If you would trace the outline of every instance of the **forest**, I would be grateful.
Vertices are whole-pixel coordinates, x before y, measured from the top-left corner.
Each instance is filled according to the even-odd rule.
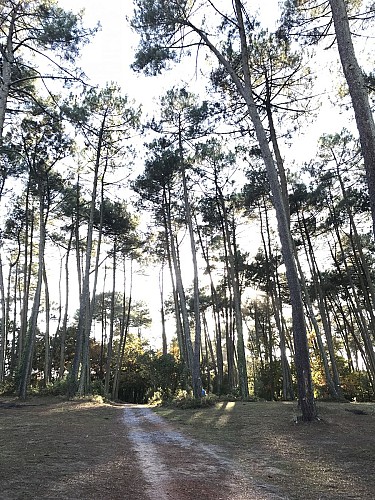
[[[229,396],[243,400],[297,400],[304,421],[316,418],[316,400],[375,401],[375,261],[374,257],[375,203],[374,47],[373,42],[375,5],[369,0],[289,0],[272,2],[278,14],[274,25],[267,26],[267,6],[254,11],[251,0],[133,0],[133,17],[122,21],[130,24],[137,44],[132,60],[121,62],[152,83],[163,77],[172,82],[170,88],[156,99],[153,111],[143,109],[142,100],[114,81],[102,87],[88,81],[78,62],[81,53],[94,39],[101,26],[87,26],[84,13],[66,10],[55,0],[0,0],[0,66],[0,208],[0,394],[25,398],[31,394],[64,394],[70,398],[95,393],[115,401],[138,402],[187,398],[197,402]],[[137,271],[156,275],[158,345],[153,345],[148,334],[152,325],[150,303],[136,298],[135,289],[149,286]]]

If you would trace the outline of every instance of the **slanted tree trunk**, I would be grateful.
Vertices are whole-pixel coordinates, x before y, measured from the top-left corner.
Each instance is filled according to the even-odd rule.
[[[362,154],[365,166],[373,225],[373,232],[375,237],[375,126],[372,112],[369,101],[368,94],[363,72],[358,63],[354,49],[348,18],[346,7],[346,2],[343,0],[329,0],[331,8],[335,31],[337,44],[344,75],[347,82],[352,103],[357,127],[359,134]]]
[[[299,402],[304,420],[311,421],[316,417],[316,410],[313,391],[307,336],[300,285],[294,257],[294,249],[289,227],[288,219],[273,157],[269,147],[267,136],[253,98],[247,39],[243,19],[242,4],[240,0],[234,1],[241,43],[242,68],[244,75],[244,86],[240,81],[238,89],[244,98],[253,124],[267,172],[275,208],[282,251],[290,293],[295,351],[295,357]],[[237,74],[234,82],[237,86],[238,79]]]

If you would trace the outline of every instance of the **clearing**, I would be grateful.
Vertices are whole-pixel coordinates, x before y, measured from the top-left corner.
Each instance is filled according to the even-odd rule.
[[[319,403],[318,407],[321,420],[310,424],[296,422],[297,407],[295,403],[238,402],[222,402],[211,408],[183,410],[172,408],[158,408],[155,413],[150,407],[135,405],[113,405],[91,401],[65,401],[54,398],[31,399],[25,403],[0,398],[0,496],[2,500],[24,499],[169,500],[234,500],[289,499],[293,500],[354,499],[369,500],[375,498],[375,403]]]

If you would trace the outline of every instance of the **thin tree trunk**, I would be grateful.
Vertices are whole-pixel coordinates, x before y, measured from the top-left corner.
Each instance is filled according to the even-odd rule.
[[[44,376],[43,383],[45,388],[50,381],[50,303],[48,282],[46,270],[44,260],[43,263],[43,277],[45,297],[45,347],[44,370]]]
[[[5,374],[5,359],[7,339],[6,320],[6,301],[4,281],[3,270],[3,264],[1,254],[0,255],[0,290],[1,312],[0,335],[0,383],[4,382]]]
[[[176,330],[179,349],[181,362],[183,363],[185,369],[186,365],[189,366],[188,356],[184,330],[181,320],[181,314],[179,305],[177,287],[175,277],[173,270],[174,266],[174,262],[172,256],[172,244],[171,240],[173,236],[170,231],[170,225],[168,221],[170,220],[170,212],[168,208],[168,199],[166,191],[165,189],[163,192],[163,223],[166,242],[166,248],[168,265],[171,282],[176,322]]]
[[[215,176],[215,187],[217,195],[217,202],[221,217],[222,231],[223,235],[226,266],[229,280],[231,284],[231,288],[233,295],[234,317],[236,326],[237,338],[238,371],[241,395],[243,399],[247,399],[249,395],[248,386],[246,358],[243,333],[242,302],[241,293],[239,283],[235,256],[236,250],[233,230],[233,237],[231,238],[227,213],[223,194]]]
[[[28,311],[29,296],[31,277],[31,273],[33,258],[33,250],[32,252],[33,245],[34,223],[34,210],[30,210],[30,176],[29,179],[26,192],[25,221],[24,249],[23,264],[23,287],[20,312],[20,329],[18,341],[18,365],[20,365],[22,356],[27,329]]]
[[[200,399],[202,394],[202,383],[200,375],[200,361],[201,339],[200,301],[199,294],[199,285],[198,268],[196,250],[190,205],[188,193],[187,182],[183,156],[181,132],[181,119],[179,116],[179,141],[180,161],[184,198],[184,204],[186,220],[188,227],[190,239],[191,253],[193,265],[194,304],[195,332],[192,371],[192,376],[193,394],[196,399]]]
[[[202,240],[202,236],[198,226],[196,223],[202,254],[205,261],[206,272],[208,273],[210,281],[210,286],[212,301],[213,317],[215,328],[216,363],[215,364],[216,374],[215,372],[216,380],[217,392],[220,396],[222,389],[224,372],[223,371],[223,362],[222,339],[219,305],[217,292],[214,284],[208,252],[208,248],[205,248]]]
[[[132,300],[133,267],[131,262],[130,280],[129,295],[128,302],[128,306],[126,310],[126,286],[125,263],[124,259],[124,282],[123,305],[123,313],[122,317],[120,339],[117,354],[116,361],[116,365],[113,384],[112,391],[112,398],[114,401],[118,400],[119,389],[120,379],[120,375],[124,360],[127,336],[129,329]]]
[[[12,68],[14,64],[14,58],[13,37],[17,15],[17,6],[15,6],[12,13],[6,38],[6,43],[0,47],[0,52],[2,61],[1,68],[0,93],[0,145],[2,144],[7,104],[12,81]]]
[[[278,329],[280,342],[279,345],[281,358],[283,393],[283,400],[294,399],[290,366],[286,353],[285,329],[282,319],[282,307],[279,295],[278,296],[274,277],[269,276],[268,278],[269,282],[271,301],[277,328]],[[265,215],[265,222],[267,238],[267,243],[265,240],[263,228],[263,222],[261,210],[259,206],[259,215],[261,226],[261,234],[265,256],[269,273],[271,273],[271,267],[270,262],[272,255],[270,229],[266,201],[263,197],[263,207]]]
[[[88,364],[89,340],[90,332],[88,328],[90,324],[90,278],[91,256],[93,244],[94,222],[95,208],[99,175],[99,170],[103,146],[103,140],[107,114],[104,114],[98,136],[98,143],[96,151],[93,185],[91,195],[90,213],[88,222],[86,246],[85,259],[85,266],[83,278],[82,291],[80,298],[79,320],[78,321],[76,347],[68,387],[68,396],[71,397],[75,395],[78,389],[82,395],[89,390],[89,368]],[[79,385],[78,380],[80,367],[81,368]]]
[[[59,375],[60,380],[64,377],[65,373],[65,357],[66,341],[67,327],[69,304],[69,259],[73,237],[74,226],[72,226],[65,259],[65,303],[63,319],[61,332],[60,339],[60,352]]]
[[[104,392],[107,397],[109,396],[109,390],[111,374],[111,369],[113,346],[114,329],[115,301],[116,279],[116,262],[117,246],[115,238],[113,249],[113,263],[112,286],[111,299],[110,322],[110,329],[107,350],[107,357],[106,368],[105,381]]]
[[[182,319],[182,324],[184,336],[186,353],[187,355],[187,365],[191,374],[192,374],[193,370],[193,351],[191,339],[189,321],[185,293],[183,285],[180,266],[178,261],[176,247],[172,230],[171,225],[171,221],[168,221],[169,225],[169,231],[171,250],[171,254],[174,272],[176,283],[176,289],[178,296]]]
[[[161,316],[162,338],[162,351],[163,355],[167,355],[168,348],[167,343],[166,328],[165,321],[164,298],[164,264],[163,264],[160,271],[159,276],[159,283],[160,299],[161,305],[160,312]]]
[[[27,395],[27,389],[31,373],[32,366],[32,362],[39,310],[41,299],[41,295],[43,276],[45,240],[46,236],[45,230],[44,203],[44,192],[42,186],[39,186],[39,236],[38,259],[38,273],[37,282],[31,314],[28,324],[27,334],[23,351],[20,372],[19,397],[24,400]]]

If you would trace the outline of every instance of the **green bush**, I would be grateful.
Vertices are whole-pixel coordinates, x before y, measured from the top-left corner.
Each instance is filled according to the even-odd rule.
[[[215,395],[211,394],[205,396],[199,399],[194,398],[192,394],[186,391],[180,391],[176,396],[168,401],[163,402],[163,405],[170,406],[181,409],[191,409],[211,407],[215,405],[219,401],[219,397]]]
[[[354,400],[360,402],[367,402],[375,399],[374,397],[372,389],[367,373],[364,371],[356,371],[347,374],[341,377],[341,385],[345,398],[349,400]]]
[[[16,391],[16,387],[15,382],[14,380],[8,380],[10,381],[6,381],[0,384],[0,395],[3,396],[10,396],[15,395]]]

